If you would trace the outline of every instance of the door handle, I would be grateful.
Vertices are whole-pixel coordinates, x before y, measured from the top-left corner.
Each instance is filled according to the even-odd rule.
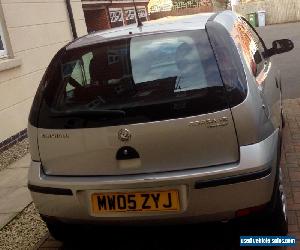
[[[116,155],[116,159],[119,160],[127,160],[136,159],[140,158],[140,156],[138,152],[133,148],[128,146],[123,146],[125,147],[122,147],[117,151]]]

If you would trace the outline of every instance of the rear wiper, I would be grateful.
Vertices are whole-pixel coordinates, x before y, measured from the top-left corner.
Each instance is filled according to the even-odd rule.
[[[97,117],[106,116],[104,117],[111,116],[125,116],[126,114],[126,112],[122,110],[105,110],[101,109],[103,110],[81,110],[63,111],[52,111],[52,112],[50,116],[53,117],[95,117],[99,116]]]

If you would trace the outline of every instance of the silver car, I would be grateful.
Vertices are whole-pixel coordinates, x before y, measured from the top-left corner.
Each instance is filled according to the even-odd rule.
[[[273,47],[268,49],[259,35],[245,19],[230,11],[216,14],[203,14],[181,17],[173,17],[147,22],[138,27],[132,25],[90,34],[72,42],[60,50],[52,60],[40,84],[31,109],[28,128],[32,161],[30,169],[28,186],[35,204],[53,236],[58,239],[65,239],[69,232],[66,228],[71,224],[92,223],[110,225],[121,223],[126,225],[141,224],[197,223],[207,221],[227,221],[241,217],[261,214],[283,234],[287,231],[285,196],[282,187],[280,166],[281,134],[283,124],[280,76],[271,56],[293,50],[293,43],[286,39],[274,41]]]

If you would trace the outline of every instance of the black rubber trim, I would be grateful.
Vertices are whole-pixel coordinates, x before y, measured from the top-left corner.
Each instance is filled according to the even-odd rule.
[[[56,188],[48,187],[44,187],[28,184],[28,189],[33,192],[41,193],[45,194],[60,195],[65,195],[72,196],[73,194],[71,190],[69,189]]]
[[[205,181],[197,181],[195,184],[195,189],[200,189],[204,188],[215,187],[225,185],[240,183],[262,178],[267,176],[271,174],[272,168],[269,168],[262,171],[257,172],[243,175],[237,176],[228,177],[220,179],[211,180]]]

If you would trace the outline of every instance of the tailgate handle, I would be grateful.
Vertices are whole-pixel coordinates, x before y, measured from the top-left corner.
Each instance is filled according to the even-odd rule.
[[[121,147],[117,152],[116,157],[117,160],[127,160],[140,158],[139,154],[134,148],[127,146],[123,146],[125,147]]]

